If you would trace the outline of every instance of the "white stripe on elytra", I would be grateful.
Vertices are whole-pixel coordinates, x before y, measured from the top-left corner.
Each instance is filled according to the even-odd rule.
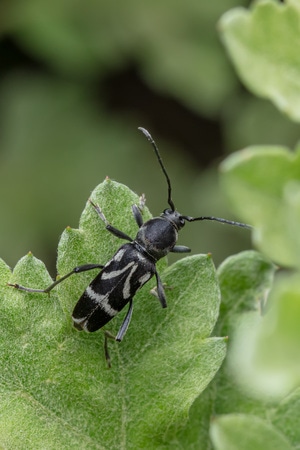
[[[137,269],[138,265],[139,264],[135,263],[127,277],[124,284],[123,291],[123,295],[124,299],[130,298],[131,294],[130,289],[130,281],[132,276],[136,269]]]
[[[121,269],[109,272],[106,272],[102,273],[102,279],[106,279],[107,280],[116,278],[120,275],[125,272],[131,267],[132,267],[130,271],[125,280],[123,290],[123,298],[126,299],[130,298],[131,294],[130,289],[130,285],[131,277],[138,267],[138,264],[133,261],[129,262],[126,266]]]
[[[148,272],[146,273],[142,276],[139,278],[139,282],[142,287],[150,278],[151,276],[151,274],[152,273]]]
[[[107,280],[115,278],[122,274],[122,273],[127,271],[129,267],[130,267],[135,264],[137,267],[137,264],[133,261],[131,262],[129,262],[126,266],[121,269],[113,271],[105,272],[102,273],[102,279]]]
[[[113,259],[115,261],[119,261],[117,262],[121,261],[122,258],[125,251],[125,249],[120,249],[115,255]]]
[[[80,325],[85,331],[88,331],[87,326],[88,320],[87,318],[81,319],[83,318],[76,318],[72,317],[73,322]]]
[[[109,295],[102,295],[97,293],[89,286],[88,286],[85,292],[86,292],[87,296],[94,300],[98,303],[102,310],[110,316],[112,317],[118,313],[119,311],[111,307],[109,303]]]

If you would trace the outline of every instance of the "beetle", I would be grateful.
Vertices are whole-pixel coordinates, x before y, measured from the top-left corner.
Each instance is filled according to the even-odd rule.
[[[128,310],[116,336],[114,336],[106,330],[104,343],[106,360],[109,367],[111,366],[107,342],[108,338],[112,338],[119,342],[123,339],[131,320],[133,309],[133,299],[138,290],[154,276],[156,277],[156,294],[163,308],[167,307],[166,297],[163,284],[156,269],[156,263],[170,252],[181,253],[187,253],[191,251],[187,246],[177,245],[178,233],[184,226],[186,222],[209,220],[251,229],[251,225],[210,216],[193,217],[181,214],[176,210],[172,197],[172,189],[171,182],[161,157],[157,146],[151,135],[145,128],[139,127],[140,131],[144,134],[152,146],[167,183],[168,191],[167,203],[169,207],[163,211],[161,215],[144,222],[142,217],[141,210],[137,205],[132,205],[132,213],[139,228],[134,239],[109,223],[99,205],[89,199],[90,204],[103,222],[107,230],[115,236],[128,242],[122,245],[105,265],[97,264],[87,264],[75,267],[72,271],[58,279],[45,289],[37,289],[25,287],[18,284],[9,284],[17,289],[29,292],[49,293],[52,289],[71,275],[98,268],[100,271],[85,290],[75,306],[72,315],[73,325],[77,330],[91,332],[97,331],[105,325],[129,303]]]

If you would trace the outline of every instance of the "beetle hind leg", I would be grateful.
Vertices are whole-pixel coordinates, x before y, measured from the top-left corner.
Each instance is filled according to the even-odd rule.
[[[104,333],[105,337],[104,338],[104,350],[106,362],[109,369],[111,368],[111,360],[108,348],[108,339],[114,339],[115,341],[115,336],[110,333],[109,331],[105,330]]]
[[[109,369],[110,367],[111,369],[111,360],[108,348],[108,339],[113,339],[118,342],[121,342],[126,333],[130,323],[132,315],[133,309],[133,301],[131,298],[129,302],[129,307],[126,315],[121,325],[117,334],[117,336],[114,336],[113,334],[106,330],[104,332],[105,336],[104,343],[104,348],[105,358]]]

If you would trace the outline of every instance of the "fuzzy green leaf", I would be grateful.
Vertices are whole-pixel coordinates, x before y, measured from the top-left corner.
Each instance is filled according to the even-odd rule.
[[[253,239],[257,247],[269,257],[278,263],[285,266],[300,266],[300,237],[299,233],[300,209],[300,148],[296,149],[294,153],[285,147],[257,146],[250,147],[227,158],[222,165],[222,184],[232,204],[233,208],[241,219],[254,225]]]
[[[275,282],[269,296],[269,310],[265,316],[261,317],[250,315],[241,320],[239,326],[236,331],[235,340],[229,359],[232,372],[240,384],[257,396],[283,397],[300,385],[300,369],[299,346],[300,334],[299,330],[300,316],[300,283],[298,275],[281,277]]]
[[[286,438],[277,431],[276,428],[254,416],[232,414],[215,419],[212,424],[211,435],[215,450],[251,450],[255,449],[260,450],[292,450],[292,447]]]
[[[168,308],[162,309],[156,297],[150,295],[151,282],[147,284],[136,297],[132,322],[124,340],[121,344],[109,342],[113,368],[107,370],[103,353],[103,336],[101,331],[91,334],[77,332],[71,325],[71,312],[81,292],[94,276],[94,271],[73,276],[53,290],[50,296],[21,292],[5,286],[1,298],[1,329],[0,350],[1,356],[0,439],[6,448],[84,449],[157,448],[165,443],[170,429],[175,430],[187,420],[189,408],[195,399],[205,388],[220,367],[226,352],[226,341],[222,338],[209,338],[218,316],[220,297],[216,274],[211,258],[205,254],[182,259],[164,271],[165,261],[160,262],[159,270],[166,287]],[[78,264],[89,263],[105,263],[122,242],[106,231],[103,223],[88,202],[82,215],[79,230],[66,229],[59,244],[58,265],[62,275]],[[100,204],[108,220],[128,234],[135,236],[137,228],[129,206],[138,201],[138,197],[122,185],[106,179],[90,196]],[[49,282],[49,276],[43,265],[30,254],[19,263],[10,281],[33,287],[45,287]],[[115,334],[124,316],[123,311],[106,327]],[[9,272],[7,266],[3,265],[1,279],[7,281]],[[144,218],[150,213],[144,208]]]
[[[216,327],[217,333],[228,334],[232,333],[239,322],[242,314],[253,311],[257,312],[260,315],[264,309],[267,296],[273,283],[273,279],[276,268],[274,264],[266,257],[262,254],[258,252],[250,250],[228,257],[219,267],[217,271],[221,290],[222,300],[218,322]]]
[[[275,267],[267,258],[255,251],[246,251],[228,258],[218,269],[218,273],[222,297],[222,300],[219,319],[214,331],[216,335],[228,335],[229,351],[233,336],[233,332],[240,319],[245,312],[254,310],[258,311],[264,300],[272,282]],[[170,433],[172,437],[172,445],[165,447],[167,449],[178,449],[207,450],[212,448],[209,436],[209,428],[212,415],[227,414],[233,411],[254,414],[260,414],[264,417],[267,410],[266,404],[246,396],[233,381],[232,374],[228,373],[226,359],[217,375],[209,386],[196,400],[189,411],[189,420],[183,428],[176,430],[172,429]],[[280,421],[280,412],[275,420]]]
[[[236,8],[224,14],[220,23],[222,38],[229,54],[241,79],[249,89],[257,95],[271,100],[277,107],[291,118],[300,121],[300,84],[299,37],[300,9],[296,2],[287,2],[283,4],[272,0],[255,2],[250,12],[243,8]]]
[[[300,413],[299,415],[300,407],[300,388],[298,388],[293,392],[292,392],[284,399],[279,402],[276,408],[271,408],[271,416],[273,425],[282,433],[286,435],[289,440],[295,447],[299,447],[300,437]]]
[[[218,273],[222,299],[219,318],[215,329],[215,333],[228,335],[228,356],[217,376],[214,382],[216,392],[217,392],[214,409],[216,414],[220,415],[229,414],[233,412],[245,413],[262,415],[264,417],[267,406],[259,399],[249,397],[248,392],[243,391],[235,381],[235,374],[243,371],[242,362],[236,361],[236,366],[234,372],[228,366],[228,360],[230,357],[232,347],[236,341],[235,337],[236,331],[244,317],[249,315],[254,315],[260,317],[265,307],[266,299],[273,282],[275,267],[270,260],[263,255],[255,251],[246,251],[228,258],[218,268]],[[244,357],[247,358],[248,354],[246,351]]]

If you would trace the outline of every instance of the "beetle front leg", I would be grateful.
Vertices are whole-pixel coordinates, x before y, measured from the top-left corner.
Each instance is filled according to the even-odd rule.
[[[119,230],[111,225],[106,218],[99,205],[94,203],[90,198],[89,201],[102,221],[105,223],[105,228],[111,233],[115,236],[121,239],[127,240],[132,243],[133,239],[125,233],[120,230]]]
[[[141,212],[138,206],[134,204],[133,206],[132,204],[132,212],[135,220],[138,226],[141,227],[143,224],[143,220]]]
[[[133,206],[132,204],[132,209],[133,215],[138,226],[140,227],[142,226],[144,222],[143,221],[142,214],[141,214],[145,206],[146,200],[145,194],[143,194],[140,196],[140,200],[139,205],[134,204]]]
[[[191,249],[189,247],[180,245],[176,245],[169,251],[176,253],[187,253],[191,252]]]

